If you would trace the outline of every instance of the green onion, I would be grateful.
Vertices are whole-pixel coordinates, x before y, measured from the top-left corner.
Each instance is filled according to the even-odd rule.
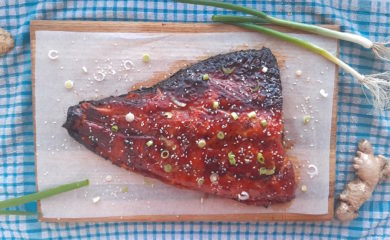
[[[267,125],[267,121],[264,119],[263,118],[260,122],[260,124],[264,127],[268,126]]]
[[[171,164],[168,164],[164,165],[164,170],[166,173],[170,173],[172,171],[172,167]]]
[[[221,140],[223,140],[225,136],[225,134],[221,131],[220,130],[217,134],[217,138]]]
[[[265,159],[262,153],[260,151],[257,155],[257,159],[259,163],[264,164],[265,163]]]
[[[338,58],[334,56],[329,52],[322,48],[316,45],[306,41],[272,29],[249,23],[243,23],[237,22],[235,25],[248,29],[266,34],[297,45],[322,56],[342,68],[349,73],[365,87],[371,94],[373,98],[372,102],[375,108],[381,110],[385,110],[390,108],[390,72],[386,72],[377,74],[365,75],[361,74]],[[176,0],[179,2],[197,4],[211,6],[238,11],[246,13],[266,20],[273,24],[293,28],[343,40],[345,40],[357,43],[367,48],[371,48],[378,57],[385,60],[390,60],[390,49],[386,47],[386,44],[380,43],[373,43],[369,40],[363,37],[353,34],[340,32],[323,28],[318,26],[299,23],[284,20],[272,17],[262,12],[246,7],[224,2],[220,2],[209,0]],[[217,20],[224,21],[215,17],[212,20]],[[232,23],[230,20],[225,23]]]
[[[21,205],[46,198],[76,189],[89,185],[89,179],[81,181],[62,185],[35,193],[15,198],[6,200],[0,201],[0,209],[2,209]]]
[[[204,74],[202,77],[203,80],[205,81],[209,80],[209,75],[208,74]]]
[[[149,147],[153,145],[153,140],[150,140],[146,142],[146,146]]]
[[[166,118],[171,119],[173,115],[171,112],[166,112],[163,114]]]
[[[206,141],[203,139],[199,139],[197,142],[198,147],[200,148],[204,148],[206,145]]]
[[[128,186],[124,186],[122,189],[123,194],[124,193],[127,193],[128,191]]]
[[[114,132],[118,132],[119,128],[117,125],[113,125],[111,129],[113,133]]]
[[[235,165],[236,163],[235,156],[233,152],[231,150],[228,154],[229,163],[232,165]]]
[[[373,103],[374,107],[378,109],[383,110],[390,108],[390,72],[386,72],[377,74],[367,75],[362,75],[338,58],[336,57],[326,50],[316,45],[309,42],[272,29],[248,23],[238,23],[236,25],[255,31],[267,34],[294,44],[304,48],[320,55],[339,66],[352,75],[356,79],[372,94],[373,98]]]
[[[72,80],[66,80],[64,84],[65,88],[69,90],[72,89],[74,84]]]
[[[186,107],[187,104],[183,102],[181,102],[175,98],[173,97],[171,98],[173,103],[179,107]]]
[[[150,60],[150,55],[148,53],[144,53],[146,54],[143,54],[142,58],[143,62],[148,63]]]
[[[219,106],[219,102],[218,101],[214,101],[213,104],[213,109],[216,109],[214,110],[218,109]]]
[[[256,117],[256,113],[257,112],[253,111],[249,113],[248,114],[248,118],[250,119]]]
[[[251,92],[257,92],[260,88],[259,84],[258,86],[254,87],[252,87],[250,88]]]
[[[36,215],[39,213],[35,212],[24,211],[12,210],[0,210],[0,215],[14,215],[25,216]]]
[[[232,73],[233,73],[233,72],[235,68],[236,67],[230,68],[226,68],[223,66],[222,65],[222,70],[224,73],[224,74],[228,75]]]
[[[275,165],[272,169],[268,169],[264,167],[261,167],[259,170],[259,174],[262,175],[268,175],[266,176],[273,175],[275,172]]]
[[[198,186],[202,186],[204,183],[204,177],[200,177],[202,178],[198,178],[197,181]]]
[[[169,155],[169,151],[165,150],[161,152],[160,156],[164,159],[168,158],[170,154]]]
[[[239,116],[238,115],[236,112],[232,112],[231,115],[234,120],[237,120]]]
[[[277,25],[309,32],[328,37],[347,41],[351,42],[356,43],[364,47],[372,50],[376,56],[383,60],[390,61],[390,49],[385,46],[389,43],[375,43],[364,37],[356,34],[341,32],[314,25],[307,24],[290,21],[277,18],[267,15],[266,13],[242,6],[230,3],[214,1],[210,0],[176,0],[179,2],[196,4],[216,7],[246,13],[260,18],[259,22],[260,21],[265,21]],[[235,21],[232,15],[228,20],[222,19],[218,16],[213,16],[213,21],[234,22],[238,23],[243,21],[242,17],[238,17]],[[255,22],[254,20],[249,22]]]
[[[304,118],[304,124],[308,124],[310,122],[311,118],[309,115],[305,115]]]

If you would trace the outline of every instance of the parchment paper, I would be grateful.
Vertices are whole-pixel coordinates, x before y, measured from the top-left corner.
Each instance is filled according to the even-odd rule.
[[[36,115],[37,174],[39,190],[65,183],[89,178],[92,186],[41,201],[42,217],[51,218],[75,218],[152,215],[262,213],[280,212],[314,214],[326,214],[328,210],[329,178],[329,157],[332,105],[335,71],[334,65],[316,55],[287,43],[257,33],[99,33],[44,31],[37,31],[36,36],[36,78],[35,87]],[[208,56],[240,49],[253,48],[260,49],[263,45],[270,48],[278,58],[283,83],[284,115],[286,138],[294,142],[294,146],[287,154],[300,160],[296,171],[300,176],[299,186],[296,191],[296,197],[287,208],[269,208],[250,206],[233,201],[204,195],[198,192],[176,188],[122,169],[99,157],[71,139],[65,129],[61,127],[65,120],[68,107],[82,100],[96,99],[126,93],[132,85],[149,80],[157,75],[162,78],[171,71],[172,64],[180,62],[194,62]],[[337,41],[303,34],[298,36],[320,45],[334,54],[337,50]],[[317,165],[319,174],[311,179],[307,173],[309,164]],[[142,53],[150,53],[151,60],[149,64],[142,63]],[[58,59],[53,60],[48,57],[49,50],[58,50]],[[74,88],[70,90],[65,89],[64,84],[67,79],[74,81]],[[313,117],[307,126],[302,120],[306,114]],[[326,99],[319,94],[321,88],[329,94]],[[301,184],[307,185],[307,192],[301,192]],[[106,76],[100,83],[93,78],[102,78],[102,72]],[[296,77],[296,70],[302,70],[302,76]],[[94,197],[100,197],[99,202],[93,203]],[[129,69],[130,63],[125,60],[129,60],[135,65]],[[82,67],[86,68],[87,72],[83,71]],[[124,190],[125,185],[129,191]]]

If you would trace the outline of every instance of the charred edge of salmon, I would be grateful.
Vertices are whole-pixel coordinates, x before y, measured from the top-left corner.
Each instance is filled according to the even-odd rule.
[[[79,125],[83,118],[83,110],[81,106],[81,104],[85,101],[81,101],[78,105],[72,106],[68,108],[67,117],[66,122],[61,126],[63,127],[67,130],[69,135],[78,142],[87,148],[88,150],[95,151],[95,149],[93,145],[89,145],[84,141],[83,140],[77,130],[78,125]],[[109,158],[104,158],[107,159]]]
[[[260,50],[243,50],[224,54],[220,54],[194,64],[175,73],[170,77],[162,81],[151,87],[146,88],[142,88],[132,91],[135,94],[155,94],[158,88],[163,92],[171,92],[174,97],[181,98],[194,99],[200,93],[208,89],[208,83],[202,80],[203,73],[215,73],[219,74],[227,80],[237,81],[242,85],[255,83],[261,85],[263,98],[256,99],[246,98],[242,99],[245,103],[254,107],[261,107],[268,110],[273,109],[282,110],[283,101],[282,94],[282,86],[280,78],[280,74],[277,61],[270,49],[264,47]],[[112,96],[91,102],[96,106],[114,101],[119,101],[119,98],[126,102],[126,95],[130,93],[117,96]],[[228,68],[234,69],[233,73],[226,75],[223,72],[221,66]],[[262,63],[266,64],[268,69],[266,73],[259,73],[263,67]],[[141,99],[133,99],[130,101],[144,101]],[[245,80],[241,79],[245,75]],[[245,84],[241,82],[245,81]]]
[[[266,109],[276,109],[281,110],[283,105],[282,88],[277,60],[269,48],[264,47],[260,50],[243,50],[224,54],[220,54],[194,64],[186,68],[180,70],[165,80],[160,82],[153,86],[148,88],[141,88],[132,92],[139,94],[143,94],[148,93],[153,94],[159,89],[173,93],[175,96],[192,95],[198,94],[198,91],[205,91],[208,87],[207,83],[199,78],[193,76],[206,72],[220,72],[223,76],[221,65],[230,68],[239,68],[229,75],[229,78],[236,76],[240,77],[244,75],[248,78],[244,81],[255,81],[259,83],[263,83],[262,87],[267,90],[266,96],[263,100],[262,107]],[[76,108],[84,102],[89,102],[97,106],[101,104],[106,104],[112,101],[117,101],[122,98],[125,102],[126,96],[131,92],[117,96],[111,96],[95,101],[82,101],[77,105],[73,106],[68,109],[68,115],[67,122],[62,126],[69,130],[72,125],[70,121],[74,119],[69,115],[76,114],[71,111],[78,109]],[[254,64],[256,59],[260,60],[268,65],[268,72],[264,74],[257,74],[263,66]],[[235,63],[241,63],[245,60],[250,63],[240,64]],[[251,104],[251,99],[249,99],[247,104]],[[239,81],[235,77],[234,81]],[[138,101],[133,98],[132,101]]]
[[[79,125],[82,118],[82,115],[83,111],[81,107],[81,101],[78,105],[72,106],[68,108],[66,122],[61,126],[67,129],[69,135],[75,139],[77,141],[86,147],[91,150],[95,150],[92,147],[86,144],[82,140],[78,132],[73,129],[76,129],[78,124]]]

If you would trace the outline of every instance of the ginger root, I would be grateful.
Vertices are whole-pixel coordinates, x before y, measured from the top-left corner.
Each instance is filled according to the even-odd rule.
[[[11,35],[10,33],[5,30],[1,28],[0,29],[0,55],[4,54],[11,50],[14,46],[14,40]]]
[[[370,143],[366,140],[361,140],[358,146],[357,157],[354,158],[354,168],[358,178],[348,183],[345,189],[340,195],[340,201],[336,211],[336,217],[341,221],[350,221],[358,217],[358,210],[364,202],[371,198],[373,192],[378,182],[382,181],[390,177],[390,163],[383,155],[374,156],[374,152]]]

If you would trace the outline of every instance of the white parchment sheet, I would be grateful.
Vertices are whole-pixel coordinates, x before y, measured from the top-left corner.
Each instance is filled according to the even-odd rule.
[[[35,119],[36,123],[37,175],[39,190],[74,181],[90,178],[91,186],[41,201],[43,218],[73,218],[112,217],[145,215],[220,214],[280,212],[314,214],[326,214],[328,210],[329,178],[329,158],[332,106],[335,72],[335,66],[321,57],[287,43],[260,34],[247,32],[217,33],[100,33],[45,31],[36,31],[35,101],[36,107]],[[211,196],[205,197],[202,193],[173,187],[114,166],[109,162],[91,152],[73,140],[62,126],[65,121],[68,107],[82,100],[98,99],[112,95],[125,94],[133,84],[146,82],[158,74],[163,78],[165,73],[169,74],[171,66],[179,61],[194,62],[202,58],[239,49],[254,48],[260,49],[261,45],[270,48],[278,58],[281,72],[284,102],[284,118],[286,133],[285,137],[295,144],[292,150],[288,150],[288,155],[296,157],[302,167],[295,169],[301,178],[296,193],[296,197],[287,208],[250,206],[231,200],[218,198]],[[335,54],[337,50],[337,42],[330,39],[319,38],[311,35],[299,34],[298,36],[317,44]],[[311,178],[307,172],[314,170],[307,168],[311,163],[318,168],[318,175]],[[72,80],[75,84],[71,91],[64,87],[65,80]],[[54,60],[48,57],[49,50],[57,50],[58,58]],[[150,53],[150,63],[141,62],[143,53]],[[311,115],[310,123],[304,124],[304,115]],[[321,88],[327,93],[328,97],[323,97],[320,93]],[[307,192],[300,191],[302,184],[307,186]],[[296,70],[301,70],[301,76],[296,75]],[[94,204],[93,198],[100,200]]]

